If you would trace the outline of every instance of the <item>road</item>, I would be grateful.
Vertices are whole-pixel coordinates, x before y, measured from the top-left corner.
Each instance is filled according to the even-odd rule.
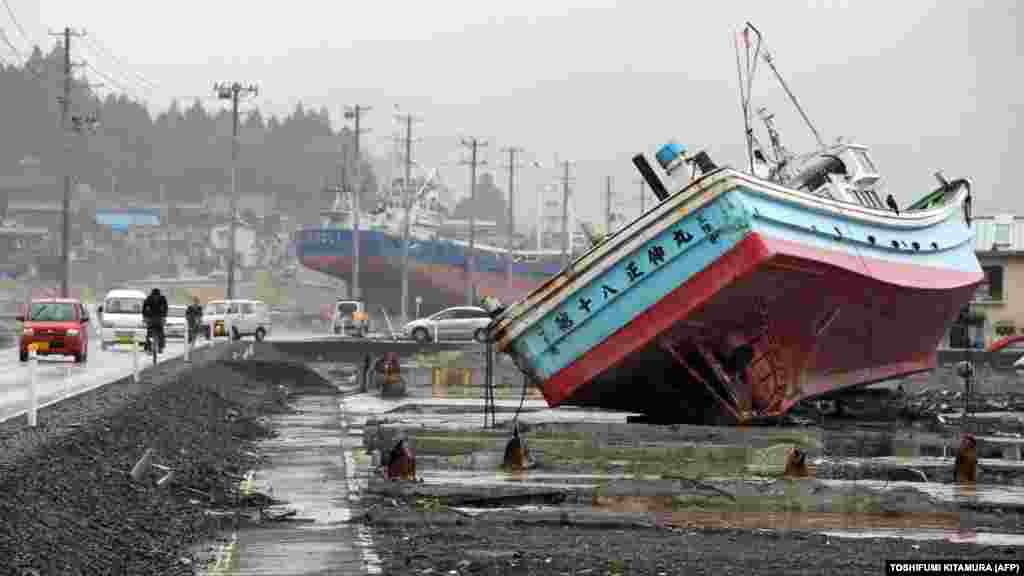
[[[37,369],[38,403],[40,407],[131,375],[133,371],[133,355],[130,348],[122,346],[102,351],[96,338],[90,347],[88,362],[77,366],[70,357],[40,357]],[[0,422],[17,416],[27,410],[29,398],[30,368],[27,363],[19,362],[17,347],[0,348]],[[159,358],[160,362],[183,356],[185,347],[181,340],[169,339],[164,353]],[[285,332],[267,340],[300,340],[314,338],[311,332]],[[152,359],[140,350],[138,354],[139,369],[144,370],[152,365]],[[207,345],[201,338],[197,343],[198,348]]]
[[[133,373],[133,354],[127,346],[103,351],[99,346],[92,346],[89,352],[89,360],[85,363],[77,366],[70,358],[54,357],[41,357],[38,362],[37,373],[38,399],[39,407],[123,378]],[[0,422],[19,415],[28,408],[31,373],[29,365],[18,360],[17,348],[0,349]],[[159,357],[161,362],[171,358],[183,356],[184,346],[180,340],[169,340],[164,354]],[[140,371],[152,365],[152,359],[140,351],[138,355],[138,363]]]

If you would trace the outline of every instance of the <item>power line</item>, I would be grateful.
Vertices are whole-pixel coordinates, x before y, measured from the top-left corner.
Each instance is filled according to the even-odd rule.
[[[85,68],[90,70],[111,84],[120,91],[135,97],[136,100],[142,100],[136,92],[128,89],[109,75],[99,70],[89,62],[83,62]]]
[[[29,65],[29,58],[21,53],[11,42],[4,29],[0,27],[0,36],[3,36],[4,43],[11,49],[22,63],[21,65],[31,73],[38,79],[43,79],[42,73]],[[31,53],[32,42],[21,25],[7,0],[3,0],[4,5],[12,22],[18,31],[20,36],[29,46],[29,50]]]
[[[14,24],[23,40],[31,46],[31,43],[24,29],[19,22],[17,18],[8,1],[9,0],[3,0],[3,3],[13,23]]]
[[[122,61],[103,45],[93,38],[87,37],[87,43],[94,48],[123,68],[130,74],[136,78],[138,83],[142,84],[142,87],[148,91],[154,91],[159,89],[157,84],[150,81],[127,66]]]
[[[26,60],[24,56],[18,48],[11,42],[4,29],[0,27],[0,37],[2,37],[4,44],[8,47],[18,60],[24,61]]]

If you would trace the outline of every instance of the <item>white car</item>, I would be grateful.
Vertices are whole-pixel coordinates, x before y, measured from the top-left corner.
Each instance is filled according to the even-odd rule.
[[[267,336],[271,334],[272,324],[269,308],[265,303],[257,300],[220,300],[208,302],[203,310],[202,322],[207,339],[214,337],[224,337],[230,334],[232,339],[237,340],[244,336],[253,336],[257,341],[261,341]],[[211,325],[213,330],[210,334]]]
[[[164,329],[166,338],[186,338],[187,330],[186,314],[187,306],[181,305],[168,305],[168,313]]]
[[[463,340],[475,340],[479,342],[484,342],[486,338],[486,329],[492,320],[490,315],[484,308],[464,306],[445,309],[430,316],[412,321],[403,327],[403,337],[411,338],[421,343],[433,341],[436,333],[438,339],[442,341]]]
[[[110,346],[118,344],[125,344],[130,345],[145,341],[146,335],[146,329],[142,314],[142,306],[147,295],[140,290],[122,289],[110,290],[103,302],[97,309],[101,327],[101,349],[106,349]]]

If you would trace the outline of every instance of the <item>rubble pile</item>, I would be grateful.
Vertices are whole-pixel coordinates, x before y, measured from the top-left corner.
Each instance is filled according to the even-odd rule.
[[[293,367],[261,362],[255,366],[238,360],[214,363],[167,377],[149,387],[127,385],[118,391],[106,391],[123,399],[99,417],[87,417],[68,409],[46,417],[76,423],[71,431],[43,442],[33,441],[33,431],[5,438],[8,448],[15,443],[34,444],[0,471],[0,573],[57,574],[194,574],[193,560],[187,553],[188,546],[215,534],[217,510],[243,504],[238,497],[238,484],[259,457],[246,448],[255,440],[270,433],[260,415],[285,409],[288,395],[314,385],[334,389],[315,376],[296,376]],[[142,470],[134,480],[131,471]],[[137,466],[142,458],[148,466]]]

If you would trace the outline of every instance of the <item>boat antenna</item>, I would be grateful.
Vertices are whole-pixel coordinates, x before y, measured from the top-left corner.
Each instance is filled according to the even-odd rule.
[[[753,145],[752,140],[753,135],[750,123],[748,101],[744,84],[744,77],[741,63],[739,45],[739,38],[734,38],[734,44],[740,94],[741,111],[743,115],[746,143],[746,147],[750,173],[754,173]],[[745,39],[746,30],[741,33]]]
[[[803,109],[775,66],[769,51],[765,48],[763,56],[764,60],[769,66],[794,105],[815,137],[820,148],[825,148],[826,146],[823,140]],[[747,22],[747,27],[755,32],[758,38],[759,46],[762,41],[762,35],[751,23]]]

